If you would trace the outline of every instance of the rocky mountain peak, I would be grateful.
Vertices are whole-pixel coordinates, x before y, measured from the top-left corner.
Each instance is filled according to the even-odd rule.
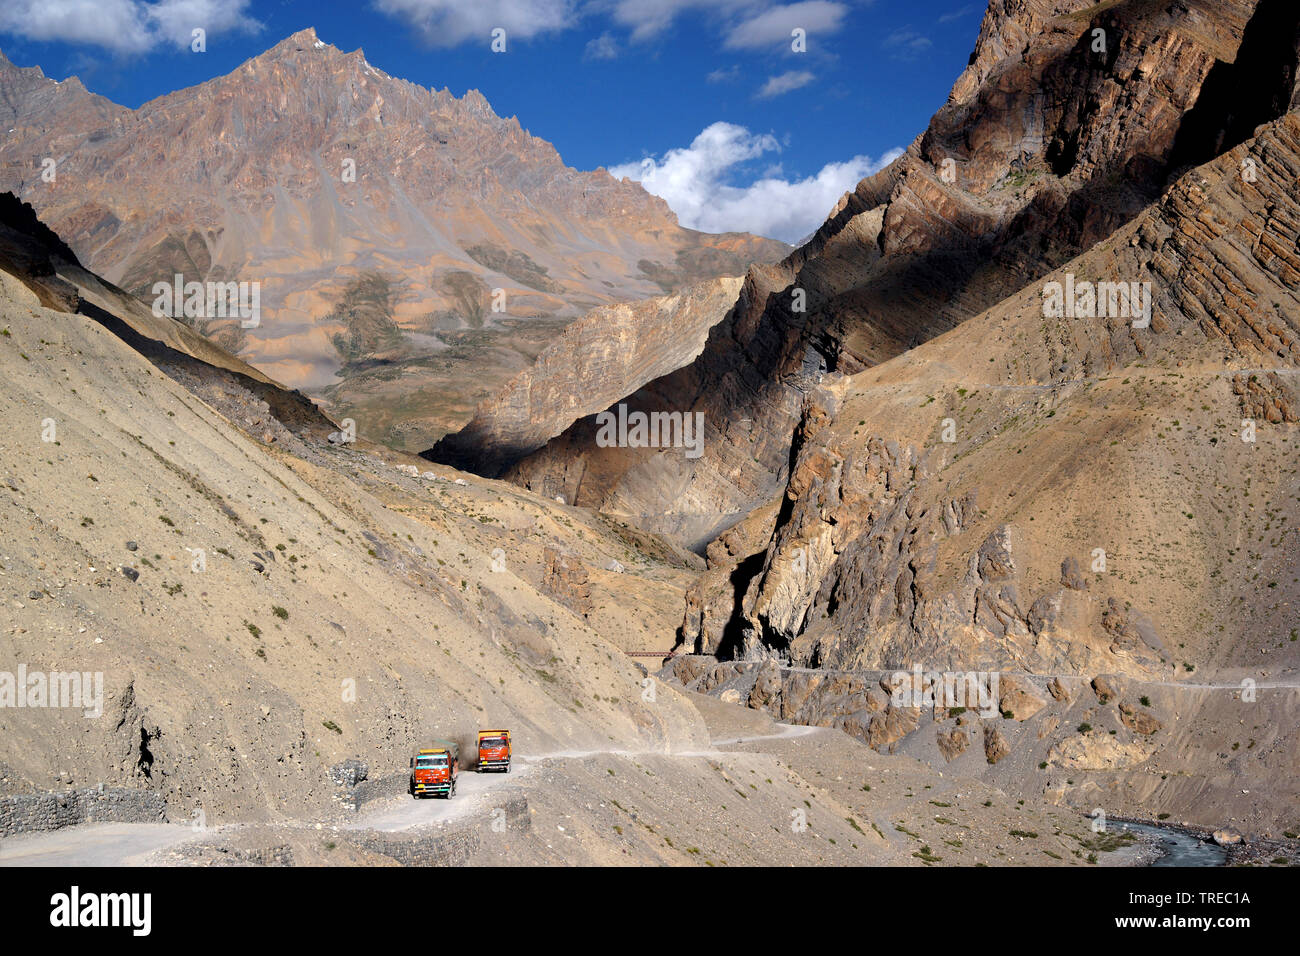
[[[631,182],[567,167],[553,145],[494,112],[483,93],[472,89],[461,98],[386,74],[368,63],[363,51],[343,52],[306,27],[227,74],[127,110],[75,87],[14,70],[0,70],[0,124],[17,131],[0,141],[0,184],[31,204],[91,269],[141,297],[162,277],[259,281],[266,321],[248,330],[217,322],[203,330],[271,376],[331,402],[337,415],[357,419],[363,433],[418,450],[467,420],[474,405],[520,370],[560,328],[597,306],[659,295],[698,280],[743,273],[752,262],[777,260],[789,251],[783,243],[740,234],[709,236],[682,228],[664,201]],[[391,413],[396,392],[428,404],[398,424]],[[44,183],[31,157],[60,155],[58,183]],[[486,354],[499,357],[462,370],[458,362]],[[492,308],[493,289],[505,293],[505,312]],[[463,357],[453,362],[428,362],[434,352]]]
[[[261,60],[280,58],[301,52],[310,51],[321,51],[339,54],[343,52],[338,48],[321,40],[314,27],[309,26],[288,36],[254,59]]]
[[[58,82],[46,77],[40,66],[22,67],[15,64],[0,50],[0,84],[7,85],[17,82],[33,85],[43,84],[53,86]]]
[[[950,105],[965,102],[976,92],[995,67],[1022,59],[1030,50],[1031,44],[1046,32],[1060,31],[1066,24],[1052,22],[1098,5],[1091,0],[990,0],[967,68],[955,83],[949,98]]]

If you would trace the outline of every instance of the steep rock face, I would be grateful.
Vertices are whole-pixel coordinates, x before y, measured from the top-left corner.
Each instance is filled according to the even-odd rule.
[[[0,99],[0,122],[5,130],[4,149],[8,153],[14,144],[24,141],[38,129],[56,137],[68,136],[74,142],[82,138],[83,130],[115,126],[132,112],[88,91],[77,76],[61,82],[47,77],[39,67],[17,67],[0,53],[0,88],[5,93]],[[6,180],[17,177],[21,180],[38,179],[43,170],[42,159],[62,159],[61,153],[42,153],[37,156],[24,156],[21,162],[18,152],[5,156],[4,168]]]
[[[501,392],[478,407],[470,423],[426,452],[425,457],[492,477],[558,435],[574,420],[600,411],[629,391],[688,363],[702,350],[709,329],[725,316],[734,303],[743,281],[738,278],[721,278],[686,288],[672,295],[597,308],[571,325]]]
[[[682,449],[599,447],[596,442],[597,422],[593,415],[579,420],[541,449],[508,469],[503,477],[542,494],[625,517],[644,528],[678,538],[698,550],[721,531],[743,518],[754,504],[775,493],[772,474],[756,466],[757,460],[789,455],[789,432],[765,428],[770,416],[797,421],[802,395],[795,390],[778,390],[769,396],[777,405],[752,413],[748,410],[765,387],[760,367],[746,360],[748,355],[780,346],[767,329],[756,329],[755,322],[762,314],[762,304],[790,283],[788,265],[750,269],[734,307],[709,333],[703,354],[691,364],[649,383],[622,400],[632,412],[704,413],[704,453],[702,459],[688,459]],[[708,391],[700,375],[706,355],[722,351],[730,369]],[[755,352],[741,351],[738,341],[757,331],[762,337],[750,342]],[[738,346],[734,353],[719,345],[723,340]],[[680,393],[697,396],[688,402],[678,400]]]
[[[777,268],[751,270],[742,303],[712,331],[703,353],[690,365],[641,388],[627,400],[647,408],[704,411],[707,430],[706,453],[694,462],[674,452],[595,449],[593,422],[584,419],[507,475],[523,485],[642,520],[701,549],[712,536],[782,487],[789,469],[791,441],[807,395],[828,373],[857,373],[956,326],[1113,233],[1155,199],[1178,168],[1205,161],[1249,135],[1247,118],[1272,119],[1294,75],[1294,49],[1263,67],[1254,53],[1272,36],[1294,37],[1299,12],[1269,0],[1203,0],[1178,4],[993,1],[984,22],[972,64],[958,81],[948,102],[905,155],[847,196],[811,241]]]
[[[354,414],[362,431],[418,450],[467,419],[473,406],[527,363],[562,326],[598,304],[643,298],[721,274],[739,275],[753,261],[772,261],[789,251],[785,244],[741,234],[710,236],[681,228],[665,203],[631,182],[566,167],[551,145],[495,114],[477,90],[459,98],[397,79],[370,65],[361,50],[345,54],[304,29],[229,74],[127,110],[91,94],[76,79],[58,83],[0,58],[0,115],[9,131],[0,141],[0,185],[29,201],[93,271],[152,301],[152,283],[181,272],[186,279],[260,281],[264,316],[260,326],[244,329],[218,321],[206,332],[279,380],[326,395],[340,414]],[[58,160],[53,182],[41,178],[45,158]],[[400,398],[405,406],[397,417],[386,412]]]
[[[544,551],[544,565],[541,590],[576,613],[586,617],[593,609],[587,570],[576,556],[553,546],[547,546]]]
[[[765,509],[744,546],[709,548],[710,569],[689,596],[682,632],[702,652],[829,671],[897,668],[1077,675],[1110,674],[1145,682],[1221,681],[1228,690],[1243,677],[1292,672],[1300,663],[1295,635],[1300,560],[1294,540],[1297,383],[1300,370],[1300,114],[1289,113],[1216,161],[1187,173],[1146,213],[1046,279],[1086,278],[1149,282],[1153,302],[1149,328],[1122,316],[1045,316],[1046,285],[1029,287],[958,328],[887,363],[833,384],[838,413],[805,412],[785,493],[775,514]],[[1060,767],[1133,768],[1159,751],[1162,721],[1116,689],[1124,682],[1098,676],[1088,697],[1098,706],[1120,707],[1117,723],[1136,738],[1118,741],[1062,739],[1075,725],[1042,728]],[[1038,688],[1003,686],[1001,699],[1019,722],[1080,696],[1056,678]],[[848,725],[861,708],[841,709],[838,694],[826,691],[800,705],[820,722]]]

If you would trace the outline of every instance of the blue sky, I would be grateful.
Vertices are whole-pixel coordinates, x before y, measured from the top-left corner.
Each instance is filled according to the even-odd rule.
[[[225,73],[299,29],[314,25],[321,39],[345,50],[364,48],[369,62],[395,76],[458,94],[477,87],[501,116],[517,116],[524,127],[555,144],[567,164],[586,170],[602,166],[640,180],[667,200],[685,224],[710,231],[744,229],[794,240],[818,225],[838,195],[919,134],[968,60],[985,6],[983,0],[358,0],[354,3],[296,0],[5,0],[0,11],[0,49],[19,66],[38,65],[56,79],[76,74],[94,91],[128,107]],[[206,30],[206,52],[190,49],[195,25]],[[505,53],[490,50],[495,27],[505,29]],[[806,52],[793,51],[795,27],[806,32]]]

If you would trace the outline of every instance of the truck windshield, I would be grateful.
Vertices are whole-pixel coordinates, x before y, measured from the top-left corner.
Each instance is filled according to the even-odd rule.
[[[440,755],[434,756],[422,756],[418,758],[416,764],[417,769],[429,769],[447,766],[447,757]]]
[[[480,748],[484,748],[493,749],[505,746],[506,742],[504,738],[498,737],[493,738],[485,738],[480,741]]]

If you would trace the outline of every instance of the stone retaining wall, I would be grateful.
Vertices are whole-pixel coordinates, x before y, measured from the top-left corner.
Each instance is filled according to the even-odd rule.
[[[494,836],[493,825],[503,823],[507,834],[531,828],[531,817],[526,796],[521,793],[502,795],[497,808],[504,810],[504,816],[495,814],[458,822],[432,833],[418,833],[414,836],[396,835],[371,830],[339,835],[356,847],[387,856],[405,866],[452,866],[465,864],[484,839]]]
[[[166,822],[166,806],[162,795],[151,790],[116,788],[85,788],[69,791],[11,795],[0,797],[0,836],[10,836],[25,832],[54,830],[78,824],[102,822],[157,823]]]
[[[363,804],[384,797],[409,793],[410,774],[405,772],[376,779],[366,779],[345,792],[344,800],[350,802],[352,810],[359,811]]]

